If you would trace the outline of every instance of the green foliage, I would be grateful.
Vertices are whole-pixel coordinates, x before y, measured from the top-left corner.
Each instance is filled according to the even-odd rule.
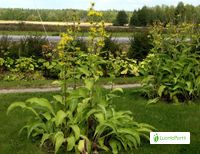
[[[4,65],[3,67],[5,60],[2,58],[0,58],[0,73],[3,72],[4,68]]]
[[[20,72],[32,72],[38,67],[36,61],[35,63],[34,59],[30,58],[22,57],[18,59],[15,61],[15,71]]]
[[[0,58],[5,58],[5,56],[7,56],[9,54],[10,44],[11,39],[7,36],[2,36],[0,39]]]
[[[135,33],[131,39],[130,40],[130,46],[127,56],[128,54],[128,58],[130,58],[134,59],[138,61],[141,61],[146,58],[146,57],[153,46],[152,45],[151,37],[148,33],[144,32],[140,33]]]
[[[119,11],[116,17],[114,24],[114,26],[125,26],[123,25],[128,24],[128,16],[125,11]]]
[[[169,24],[167,33],[161,25],[158,25],[153,28],[152,32],[154,47],[151,52],[144,61],[140,63],[141,68],[141,72],[146,76],[143,83],[147,91],[148,96],[153,98],[158,97],[163,98],[166,100],[170,100],[177,103],[181,101],[185,101],[192,100],[199,97],[200,91],[199,78],[200,74],[199,69],[200,65],[199,58],[199,51],[194,48],[199,45],[198,41],[199,39],[199,33],[198,28],[193,25],[187,25],[186,24],[182,25],[174,26]]]
[[[101,51],[100,56],[101,56],[108,60],[110,54],[114,56],[115,57],[117,57],[121,55],[122,53],[122,48],[121,50],[120,46],[115,39],[112,38],[114,37],[110,36],[106,38],[105,37],[104,46]]]
[[[136,61],[132,59],[127,58],[125,53],[120,56],[115,58],[111,56],[110,56],[108,61],[107,62],[108,71],[109,76],[113,77],[126,76],[139,76],[138,67]]]
[[[86,10],[64,9],[60,9],[62,10],[56,9],[40,9],[41,19],[42,17],[43,21],[53,21],[70,22],[74,21],[74,14],[77,14],[83,22],[88,22],[89,20],[89,18],[87,18],[87,12]],[[9,20],[28,21],[40,21],[40,19],[35,9],[27,9],[11,8],[13,9],[7,8],[1,8],[0,11],[0,20]],[[105,22],[107,22],[112,23],[115,19],[118,12],[117,10],[110,10],[106,11],[100,11],[103,12],[103,16],[102,17]],[[131,12],[126,12],[130,15]],[[76,23],[78,21],[77,19]]]
[[[189,23],[193,23],[197,24],[200,23],[199,12],[200,14],[200,7],[196,7],[192,5],[188,4],[184,4],[183,2],[179,2],[177,6],[176,7],[172,6],[166,6],[166,5],[151,7],[147,7],[145,6],[140,9],[139,9],[136,11],[134,11],[130,19],[129,25],[132,26],[146,26],[151,25],[155,22],[161,22],[165,24],[171,23],[178,24],[185,23],[183,22]]]
[[[26,129],[28,138],[35,138],[37,137],[41,139],[41,146],[47,143],[52,143],[56,154],[61,148],[63,149],[77,153],[86,154],[102,150],[107,151],[112,151],[112,153],[118,153],[122,150],[130,150],[139,146],[141,142],[141,137],[149,138],[149,134],[154,128],[147,124],[139,123],[133,120],[132,113],[128,111],[116,111],[112,105],[113,98],[120,97],[116,94],[124,91],[119,88],[110,90],[105,93],[102,90],[96,83],[101,75],[103,75],[101,65],[106,62],[99,56],[101,50],[104,45],[104,38],[107,36],[104,29],[104,22],[97,23],[95,18],[103,16],[98,12],[93,9],[94,3],[87,14],[95,21],[92,21],[89,44],[87,53],[81,52],[79,48],[72,46],[71,42],[76,38],[76,33],[80,28],[69,30],[67,34],[63,34],[58,46],[59,64],[61,71],[61,77],[63,81],[61,82],[62,90],[62,95],[56,95],[50,100],[43,98],[36,98],[36,97],[28,99],[24,102],[15,102],[8,107],[7,114],[16,108],[20,107],[24,110],[27,110],[34,114],[33,116],[20,132]],[[67,79],[83,79],[84,85],[78,88],[76,87],[72,90],[67,89]],[[74,52],[69,52],[72,48]]]
[[[21,51],[19,56],[27,57],[31,57],[40,58],[43,56],[43,47],[44,45],[48,45],[48,43],[47,39],[41,36],[30,36],[22,38],[19,45],[20,51]]]

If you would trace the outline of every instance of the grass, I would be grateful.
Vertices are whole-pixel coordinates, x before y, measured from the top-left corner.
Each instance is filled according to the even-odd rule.
[[[45,32],[39,31],[0,31],[0,34],[3,35],[33,35],[46,36],[46,33]],[[107,33],[114,37],[130,37],[134,35],[134,33],[132,32],[109,32]],[[47,32],[48,35],[51,36],[59,36],[60,34],[60,32]],[[86,32],[80,32],[79,31],[78,36],[87,36],[90,34]]]
[[[55,80],[38,80],[22,81],[8,81],[0,80],[0,89],[14,89],[31,88],[35,88],[42,87],[40,88],[51,87],[57,87],[57,85],[53,85],[52,82]],[[139,83],[142,79],[142,77],[128,77],[124,78],[117,78],[113,81],[117,84],[130,84]],[[111,79],[109,78],[101,78],[99,82],[99,84],[109,84],[110,81],[111,83]],[[72,80],[68,80],[69,84],[73,84],[73,82]],[[78,84],[81,84],[81,81],[79,81]]]
[[[196,102],[199,104],[186,105],[188,104],[175,105],[166,103],[161,103],[153,105],[147,106],[146,105],[147,100],[140,96],[140,89],[124,89],[124,95],[122,95],[121,99],[117,98],[113,101],[114,105],[116,109],[125,110],[129,110],[133,112],[134,117],[137,121],[142,122],[148,123],[156,127],[158,131],[185,132],[183,131],[191,132],[191,145],[151,145],[147,142],[143,143],[140,148],[131,152],[129,150],[129,154],[133,153],[142,154],[157,154],[155,153],[164,154],[197,154],[200,150],[200,118],[200,104],[199,106],[200,101]],[[19,137],[17,133],[21,127],[25,124],[25,121],[30,117],[29,113],[18,110],[13,111],[8,117],[6,114],[6,110],[9,105],[14,101],[21,101],[26,99],[30,97],[44,97],[50,99],[54,93],[34,93],[32,94],[6,94],[0,95],[0,153],[5,154],[43,154],[48,153],[43,149],[39,149],[39,142],[34,140],[28,140],[24,133]]]

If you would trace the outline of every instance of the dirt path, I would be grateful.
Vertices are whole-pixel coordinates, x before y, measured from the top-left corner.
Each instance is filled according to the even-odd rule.
[[[17,93],[27,93],[42,92],[47,92],[60,91],[61,89],[57,87],[58,88],[32,88],[16,89],[0,89],[0,94],[4,94]],[[138,84],[125,84],[121,85],[114,85],[114,88],[118,88],[116,87],[123,88],[132,88],[139,87],[142,85]],[[109,89],[111,88],[111,85],[103,85],[104,88]]]

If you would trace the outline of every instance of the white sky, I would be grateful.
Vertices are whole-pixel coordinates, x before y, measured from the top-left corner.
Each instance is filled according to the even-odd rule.
[[[83,9],[87,10],[90,5],[91,0],[0,0],[0,8],[37,8],[56,9],[63,9],[68,8],[79,9]],[[148,6],[163,5],[161,4],[170,5],[174,5],[176,6],[180,0],[94,0],[92,1],[96,3],[96,9],[99,10],[106,10],[110,9],[123,10],[128,10],[132,11],[139,8],[143,7],[144,5]],[[191,4],[196,5],[194,6],[200,5],[200,0],[181,0],[186,4]]]

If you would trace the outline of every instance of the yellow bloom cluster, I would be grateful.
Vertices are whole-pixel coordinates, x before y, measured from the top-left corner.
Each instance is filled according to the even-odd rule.
[[[98,12],[94,10],[90,10],[87,15],[91,17],[93,16],[94,17],[102,17],[102,13],[100,12]]]
[[[58,45],[58,49],[59,51],[63,51],[68,43],[72,41],[73,41],[73,37],[68,35],[69,34],[64,33],[61,35],[61,39]]]

